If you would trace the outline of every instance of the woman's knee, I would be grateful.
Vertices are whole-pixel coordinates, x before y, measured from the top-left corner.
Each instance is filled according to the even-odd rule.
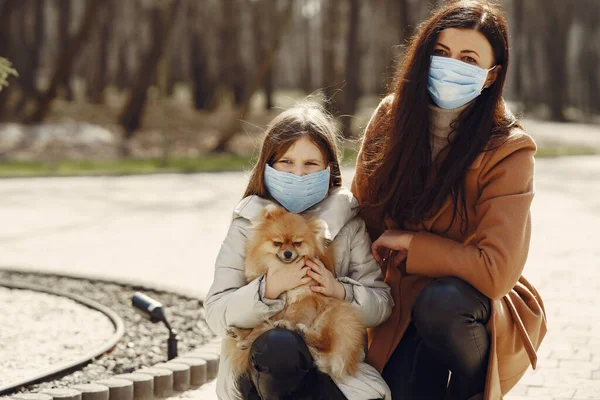
[[[447,277],[434,280],[424,288],[416,298],[412,308],[412,320],[419,332],[430,331],[440,332],[450,328],[456,322],[463,320],[486,323],[490,314],[490,300],[469,284],[461,279],[453,277]]]

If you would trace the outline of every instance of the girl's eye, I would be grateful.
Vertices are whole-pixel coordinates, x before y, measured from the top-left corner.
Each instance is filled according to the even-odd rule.
[[[312,165],[310,166],[317,165],[316,163],[312,162],[307,162],[306,165]]]
[[[281,247],[283,243],[278,241],[273,241],[274,246],[279,247]]]
[[[291,161],[289,160],[280,160],[279,162],[286,164],[291,164]]]
[[[292,244],[296,247],[298,247],[302,245],[302,242],[300,241],[296,241],[298,242],[295,242]]]

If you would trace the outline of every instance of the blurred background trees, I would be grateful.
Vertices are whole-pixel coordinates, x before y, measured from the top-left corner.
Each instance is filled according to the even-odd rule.
[[[283,106],[275,102],[274,93],[295,93],[298,97],[318,93],[321,99],[328,99],[325,106],[339,118],[345,137],[356,137],[360,132],[351,123],[362,97],[383,95],[405,42],[432,9],[444,0],[87,0],[0,0],[0,56],[11,60],[20,76],[10,79],[10,86],[0,92],[0,120],[30,124],[46,121],[57,103],[63,107],[84,105],[113,110],[109,114],[125,143],[137,135],[147,116],[147,110],[160,99],[183,99],[177,105],[201,116],[229,109],[216,129],[218,137],[209,144],[213,151],[227,151],[232,137],[245,130],[241,124],[250,111],[250,105],[267,110]],[[511,28],[512,60],[505,96],[517,109],[536,117],[560,121],[598,122],[600,113],[600,0],[503,0]],[[166,122],[165,131],[173,130]],[[123,155],[130,154],[125,145]]]

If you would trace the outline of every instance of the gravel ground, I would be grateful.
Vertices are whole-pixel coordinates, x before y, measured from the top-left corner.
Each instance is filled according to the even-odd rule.
[[[116,374],[126,373],[167,360],[167,345],[168,331],[161,323],[153,324],[134,311],[131,305],[131,297],[135,291],[140,291],[163,303],[168,320],[178,332],[178,352],[184,353],[202,345],[214,336],[204,321],[204,310],[199,300],[184,297],[171,293],[153,291],[143,288],[104,282],[48,275],[30,274],[16,272],[0,271],[0,279],[4,280],[22,282],[51,287],[64,292],[75,293],[94,300],[116,312],[123,320],[125,327],[125,335],[111,351],[88,364],[82,369],[54,380],[24,387],[20,391],[34,391],[56,387],[64,387],[110,377]],[[22,346],[37,346],[38,343],[27,341]],[[12,325],[11,321],[0,326]],[[44,357],[48,354],[39,354]]]
[[[105,315],[68,298],[38,292],[0,287],[0,302],[2,309],[0,316],[0,352],[2,356],[0,360],[0,386],[30,377],[59,363],[77,359],[81,354],[100,346],[111,337],[115,329],[110,319]]]

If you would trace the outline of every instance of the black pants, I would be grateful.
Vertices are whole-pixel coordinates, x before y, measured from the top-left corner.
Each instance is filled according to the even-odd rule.
[[[244,399],[255,400],[307,400],[311,399],[320,400],[346,400],[346,398],[329,376],[318,371],[314,365],[312,357],[303,339],[296,333],[285,329],[277,328],[264,333],[256,339],[250,349],[251,365],[251,374],[243,377],[237,382]]]
[[[435,280],[424,288],[417,297],[412,310],[412,322],[385,367],[382,375],[390,387],[393,400],[417,400],[425,399],[440,400],[445,398],[447,389],[449,375],[451,371],[450,390],[452,400],[465,400],[483,391],[485,384],[490,341],[485,325],[490,317],[491,301],[465,281],[455,278],[449,277]]]

